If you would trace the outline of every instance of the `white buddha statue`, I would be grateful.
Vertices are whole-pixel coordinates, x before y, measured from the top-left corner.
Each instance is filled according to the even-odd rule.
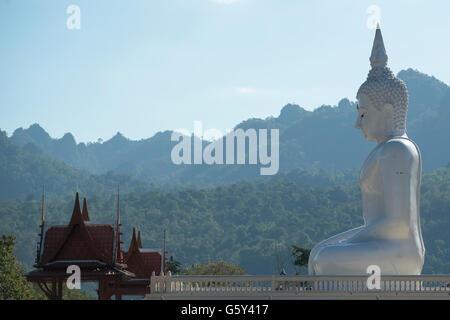
[[[420,275],[423,266],[425,251],[421,234],[419,205],[421,173],[421,156],[417,145],[406,136],[406,118],[408,103],[408,93],[405,84],[393,74],[387,66],[387,57],[380,29],[378,25],[370,59],[372,69],[357,93],[358,107],[358,117],[355,128],[362,131],[366,139],[378,143],[366,159],[360,171],[359,182],[361,190],[364,225],[334,236],[321,242],[312,249],[309,260],[309,273],[317,275],[361,275],[366,274],[368,266],[375,265],[379,267],[382,275]]]

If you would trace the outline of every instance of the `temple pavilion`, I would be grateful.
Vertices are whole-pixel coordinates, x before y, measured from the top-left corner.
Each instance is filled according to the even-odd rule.
[[[45,214],[44,195],[42,201],[42,218],[40,238],[37,248],[35,269],[26,275],[28,281],[36,283],[49,299],[56,300],[61,300],[63,287],[72,273],[67,271],[69,266],[74,265],[80,267],[80,282],[98,282],[98,300],[109,300],[114,296],[116,300],[121,300],[123,295],[129,295],[143,296],[150,293],[150,275],[165,275],[165,250],[151,249],[142,248],[140,231],[137,236],[134,228],[128,251],[122,250],[119,195],[117,199],[117,220],[115,224],[91,224],[87,206],[86,198],[83,199],[83,206],[80,210],[79,196],[77,191],[71,219],[67,225],[46,225]]]

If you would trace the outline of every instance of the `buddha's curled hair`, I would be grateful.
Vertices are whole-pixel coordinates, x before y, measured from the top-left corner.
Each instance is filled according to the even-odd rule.
[[[408,105],[408,91],[404,82],[395,76],[389,68],[384,66],[376,66],[371,69],[366,80],[359,89],[357,94],[357,98],[361,95],[366,95],[375,108],[381,109],[386,104],[391,104],[394,108],[394,122],[395,130],[402,131],[402,132],[406,131],[406,120]]]

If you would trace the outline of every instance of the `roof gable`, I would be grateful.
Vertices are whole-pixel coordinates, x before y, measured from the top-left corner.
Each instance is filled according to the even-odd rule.
[[[134,227],[132,237],[130,244],[129,250],[125,254],[125,262],[127,266],[127,270],[131,271],[139,278],[149,278],[154,270],[157,275],[161,273],[161,255],[157,252],[142,252],[146,250],[144,249],[141,251],[142,245],[140,242],[140,233],[138,234],[138,238],[136,238],[136,232]]]
[[[64,260],[98,260],[108,264],[112,263],[112,254],[108,253],[108,241],[111,242],[110,251],[112,253],[114,237],[114,229],[110,226],[105,225],[101,226],[91,226],[87,227],[84,222],[84,218],[80,209],[78,193],[76,193],[74,208],[70,222],[67,227],[56,227],[49,229],[46,233],[43,258],[40,264],[43,265],[53,261]],[[87,212],[86,201],[84,201],[84,208],[86,212],[88,218]],[[107,250],[100,250],[97,248],[102,248]],[[96,241],[94,242],[93,237]]]

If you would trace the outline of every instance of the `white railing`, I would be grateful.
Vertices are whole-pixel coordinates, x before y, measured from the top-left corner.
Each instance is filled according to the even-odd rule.
[[[393,297],[404,298],[413,297],[450,298],[450,275],[391,276],[381,276],[379,289],[369,289],[367,284],[368,276],[151,276],[151,292],[146,299],[219,298],[265,298],[274,299],[335,297],[371,297],[375,298],[386,297]]]

